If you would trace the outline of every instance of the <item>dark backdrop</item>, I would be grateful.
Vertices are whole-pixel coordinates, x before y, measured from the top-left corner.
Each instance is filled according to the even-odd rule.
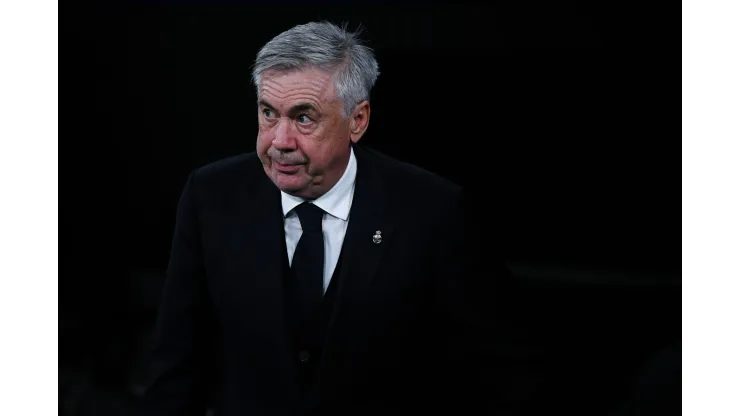
[[[65,29],[73,41],[69,107],[66,164],[71,184],[70,203],[61,207],[62,224],[70,228],[76,242],[62,258],[60,278],[61,339],[62,403],[69,410],[118,403],[116,410],[135,397],[163,272],[167,262],[177,200],[189,171],[212,161],[254,149],[257,129],[254,91],[249,81],[250,66],[259,47],[282,30],[306,21],[324,19],[364,26],[364,37],[376,51],[381,73],[371,98],[373,117],[364,144],[439,173],[464,186],[475,201],[467,222],[486,236],[478,250],[500,253],[522,289],[523,318],[552,360],[542,366],[547,383],[542,396],[569,408],[572,414],[614,411],[635,398],[634,387],[651,356],[680,342],[680,296],[678,138],[666,132],[666,74],[661,63],[670,50],[661,32],[608,19],[610,8],[565,1],[539,5],[382,5],[371,2],[362,7],[276,3],[271,6],[205,5],[201,2],[121,3],[88,9],[70,19]]]

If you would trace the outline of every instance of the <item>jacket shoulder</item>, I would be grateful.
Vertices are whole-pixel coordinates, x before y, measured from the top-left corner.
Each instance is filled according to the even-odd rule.
[[[196,188],[204,189],[216,189],[227,188],[236,184],[241,184],[253,182],[264,174],[260,160],[255,152],[251,152],[228,157],[217,160],[195,169],[191,173],[192,179]]]
[[[414,200],[443,199],[451,198],[456,199],[461,197],[463,190],[461,186],[446,178],[429,170],[413,164],[396,159],[375,150],[363,149],[367,156],[375,162],[383,176],[390,191],[406,199]]]
[[[199,180],[222,179],[231,175],[241,174],[259,167],[260,167],[260,161],[255,152],[250,152],[224,158],[209,163],[193,170],[192,174]]]

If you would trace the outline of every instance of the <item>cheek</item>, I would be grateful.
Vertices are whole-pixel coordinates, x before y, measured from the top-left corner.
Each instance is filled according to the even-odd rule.
[[[322,173],[331,166],[333,157],[336,151],[330,143],[321,143],[302,147],[302,151],[310,161],[310,171],[315,174],[320,174]]]
[[[264,132],[260,132],[257,137],[257,149],[258,153],[262,154],[266,153],[271,146],[272,138],[268,133]]]
[[[298,140],[298,147],[301,153],[302,153],[312,161],[310,162],[319,162],[324,159],[324,155],[327,150],[325,144],[315,138],[307,137],[302,140]]]

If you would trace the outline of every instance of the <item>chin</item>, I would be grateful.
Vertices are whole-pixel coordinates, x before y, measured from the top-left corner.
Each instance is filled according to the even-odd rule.
[[[305,190],[306,186],[305,180],[299,179],[301,178],[288,177],[276,172],[273,177],[273,181],[280,190],[289,194],[298,196],[301,192]]]

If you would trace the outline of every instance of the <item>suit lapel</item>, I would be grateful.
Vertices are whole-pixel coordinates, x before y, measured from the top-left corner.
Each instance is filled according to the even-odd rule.
[[[327,330],[327,340],[331,338],[335,321],[345,302],[350,302],[354,296],[363,296],[371,284],[391,239],[393,235],[393,225],[387,215],[387,196],[382,178],[375,165],[365,150],[356,146],[355,150],[358,166],[354,195],[347,229],[342,249],[343,262],[338,279],[336,303]]]
[[[251,280],[254,287],[256,296],[264,297],[272,303],[282,308],[282,283],[286,253],[283,220],[279,190],[265,177],[257,181],[252,192],[244,194],[242,206],[253,208],[243,210],[244,214],[243,220],[246,230],[238,234],[242,237],[248,250],[243,257],[249,261],[248,271],[254,276]]]
[[[248,318],[244,321],[245,327],[253,336],[263,337],[259,342],[254,344],[255,348],[262,348],[257,353],[273,366],[274,381],[283,385],[286,389],[295,387],[295,370],[293,366],[291,343],[286,322],[284,295],[284,276],[288,264],[285,243],[283,218],[279,191],[263,172],[261,176],[251,184],[245,187],[240,194],[235,224],[231,234],[237,241],[232,246],[236,252],[231,253],[228,267],[236,273],[232,277],[236,282],[233,287],[237,292],[236,298],[240,299],[238,313]],[[286,391],[286,400],[294,393],[297,398],[298,391]]]

